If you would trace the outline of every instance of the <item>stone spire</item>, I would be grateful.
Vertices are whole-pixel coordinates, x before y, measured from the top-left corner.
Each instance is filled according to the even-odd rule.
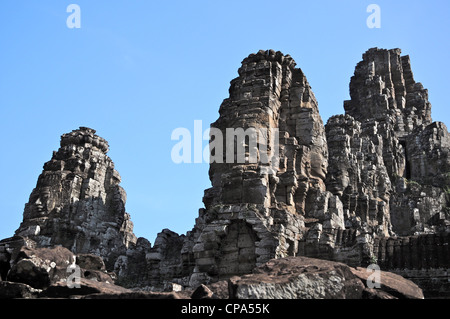
[[[230,82],[229,95],[220,106],[218,119],[211,126],[211,161],[209,173],[212,187],[206,190],[203,200],[206,208],[200,210],[193,229],[184,236],[165,230],[158,235],[154,247],[146,250],[144,262],[141,254],[129,252],[119,260],[116,271],[130,281],[145,281],[154,286],[164,286],[172,282],[186,286],[195,287],[202,283],[228,278],[234,275],[246,274],[271,259],[298,255],[307,239],[313,245],[329,245],[330,234],[344,227],[342,205],[337,196],[326,190],[325,181],[327,170],[328,151],[324,126],[318,110],[318,104],[305,76],[290,56],[271,50],[260,51],[244,59],[238,71],[239,76]],[[129,266],[143,262],[142,268],[150,270],[145,274],[134,274]],[[305,220],[316,225],[309,238],[306,234],[309,228],[305,226]],[[245,136],[228,135],[229,130],[235,132],[241,129]],[[239,158],[239,147],[243,148],[243,160]],[[319,227],[323,237],[317,236]],[[252,155],[256,161],[251,161]]]
[[[299,251],[300,240],[305,236],[305,219],[311,219],[319,223],[326,233],[335,229],[344,229],[342,206],[336,196],[326,191],[325,180],[327,169],[328,151],[324,126],[318,110],[318,103],[305,76],[290,56],[271,50],[261,51],[244,58],[238,72],[239,76],[230,82],[229,96],[220,106],[218,120],[211,124],[211,128],[219,132],[224,138],[223,151],[231,141],[235,151],[240,146],[245,147],[245,161],[226,162],[226,157],[211,162],[209,171],[212,187],[205,191],[204,201],[206,209],[202,209],[193,230],[188,235],[182,250],[183,260],[194,260],[190,285],[194,286],[198,283],[250,272],[256,265],[261,265],[270,259],[296,255]],[[228,139],[227,130],[248,130],[254,128],[257,132],[265,132],[252,147],[251,140],[257,138],[250,133],[243,139]],[[251,163],[249,159],[255,146],[258,161]],[[216,135],[209,145],[217,151]],[[268,164],[261,160],[266,154],[269,159]],[[327,242],[327,236],[323,236],[323,243]]]
[[[62,135],[59,151],[53,153],[52,159],[44,165],[44,169],[38,179],[36,187],[32,192],[28,202],[25,206],[23,221],[16,231],[16,235],[28,237],[36,241],[39,246],[61,245],[70,249],[75,253],[93,253],[105,258],[107,266],[112,268],[114,261],[114,257],[123,253],[128,246],[136,244],[136,238],[133,232],[133,226],[129,214],[125,212],[126,193],[119,185],[121,181],[120,175],[114,168],[114,164],[106,154],[109,149],[107,141],[95,134],[95,130],[81,126],[79,129]]]

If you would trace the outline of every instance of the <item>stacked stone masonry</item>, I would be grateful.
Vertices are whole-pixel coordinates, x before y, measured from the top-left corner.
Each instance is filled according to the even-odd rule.
[[[146,238],[135,238],[129,214],[125,212],[126,193],[120,186],[120,177],[107,153],[109,145],[91,129],[83,127],[61,137],[61,147],[46,164],[25,208],[23,221],[16,233],[21,238],[30,238],[39,246],[61,245],[77,253],[91,253],[104,257],[107,270],[116,272],[120,285],[154,290],[169,290],[175,287],[190,288],[248,273],[272,259],[293,256],[306,256],[343,262],[355,267],[378,263],[382,269],[394,271],[417,282],[431,296],[450,294],[448,282],[450,218],[450,136],[444,123],[432,121],[428,91],[414,80],[409,56],[402,56],[400,49],[389,50],[374,48],[364,53],[350,82],[350,100],[344,102],[345,114],[331,117],[325,126],[320,116],[318,103],[306,78],[291,56],[270,50],[253,53],[243,60],[237,77],[230,82],[229,96],[221,104],[218,118],[211,126],[211,161],[209,175],[212,187],[204,191],[204,208],[200,209],[192,230],[181,236],[167,229],[159,233],[153,245]],[[0,244],[0,262],[5,273],[9,258],[6,246]],[[225,138],[231,129],[235,134],[241,128],[245,138],[235,135],[219,144],[218,131]],[[227,148],[236,151],[243,147],[243,161],[237,156],[227,157]],[[251,142],[260,131],[257,144]]]

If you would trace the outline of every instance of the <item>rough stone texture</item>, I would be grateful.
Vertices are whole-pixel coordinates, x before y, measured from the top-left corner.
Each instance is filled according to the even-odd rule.
[[[0,247],[4,248],[0,258],[7,260],[6,274],[0,292],[1,298],[27,298],[50,297],[66,297],[70,295],[82,295],[88,293],[97,293],[96,289],[105,285],[113,286],[115,275],[107,272],[103,261],[100,256],[85,254],[75,255],[69,250],[61,246],[47,247],[36,247],[36,243],[29,239],[17,236],[0,241]],[[76,275],[82,287],[71,289],[69,283],[77,284]],[[111,291],[122,287],[116,288],[112,287]],[[8,288],[12,292],[7,292]]]
[[[317,102],[301,70],[296,68],[292,58],[273,51],[261,51],[244,59],[237,78],[231,82],[230,95],[221,105],[219,119],[210,126],[217,129],[226,137],[227,128],[264,128],[271,134],[276,127],[279,131],[279,155],[271,158],[268,165],[257,163],[221,163],[216,156],[210,167],[211,188],[205,191],[205,209],[201,209],[194,229],[186,235],[182,251],[182,267],[193,273],[188,280],[191,287],[245,273],[272,258],[301,255],[344,262],[353,266],[366,266],[379,260],[384,269],[395,269],[392,264],[386,263],[377,243],[386,239],[413,236],[425,236],[429,233],[440,234],[449,233],[449,135],[444,123],[432,122],[427,90],[413,79],[409,57],[402,57],[400,49],[388,50],[374,48],[367,51],[358,65],[350,84],[351,100],[344,103],[346,114],[331,117],[324,129],[318,111]],[[427,264],[419,257],[411,261],[408,267],[420,269],[424,267],[450,268],[448,261],[437,256],[432,248],[427,258],[435,261]],[[448,246],[448,238],[443,236],[440,244],[430,244],[437,249]],[[251,156],[252,144],[245,139],[246,156]],[[388,254],[398,254],[399,249],[391,247]],[[211,147],[216,149],[215,136],[211,136]],[[408,248],[414,254],[416,245]],[[186,276],[179,282],[186,284]]]
[[[328,181],[328,189],[341,197],[346,212],[350,218],[366,224],[368,233],[381,237],[388,237],[394,235],[406,236],[430,232],[438,233],[449,230],[448,199],[446,195],[450,181],[450,156],[449,158],[450,139],[446,126],[439,122],[432,123],[431,114],[431,105],[428,99],[428,92],[421,84],[414,81],[409,56],[402,56],[399,49],[387,50],[374,48],[367,51],[363,56],[363,60],[357,66],[350,84],[351,100],[344,103],[346,115],[331,118],[327,124],[327,136],[330,155]]]
[[[424,299],[423,293],[419,286],[411,281],[404,278],[403,277],[393,273],[381,271],[379,277],[380,281],[379,282],[381,291],[388,293],[393,296],[400,299]],[[359,267],[355,269],[351,268],[352,273],[359,278],[364,282],[371,281],[372,272],[368,272],[366,268],[361,268]],[[376,291],[380,291],[375,288],[371,288]],[[375,293],[372,289],[371,294]],[[386,298],[386,295],[381,298]]]
[[[146,274],[137,275],[130,271],[130,255],[135,256],[134,247],[116,261],[116,272],[132,281],[146,282],[149,286],[158,286],[162,289],[173,282],[183,286],[195,288],[202,283],[208,283],[251,272],[255,266],[261,265],[271,259],[297,254],[299,239],[303,236],[305,227],[305,216],[313,216],[325,229],[325,233],[344,228],[342,205],[337,197],[326,191],[325,182],[328,153],[324,126],[318,111],[318,104],[302,70],[295,67],[295,61],[288,55],[270,50],[252,54],[243,61],[237,78],[231,81],[229,96],[221,105],[219,119],[211,125],[211,159],[210,176],[212,187],[204,192],[205,209],[200,209],[194,228],[185,235],[180,236],[167,230],[158,235],[154,246],[147,250],[140,267],[147,269]],[[240,129],[249,135],[241,140],[227,132]],[[223,138],[222,144],[217,136],[219,131]],[[238,156],[242,145],[243,160]],[[258,148],[250,141],[258,140]],[[226,151],[231,146],[231,155]],[[279,140],[279,146],[272,143]],[[254,154],[256,161],[251,160]]]
[[[431,105],[428,99],[428,92],[421,83],[415,82],[413,75],[409,56],[401,56],[401,49],[388,50],[384,49],[371,48],[363,56],[363,60],[357,64],[355,73],[350,82],[350,92],[351,100],[344,102],[346,113],[361,122],[371,119],[382,122],[391,120],[395,131],[402,135],[412,133],[418,126],[431,124]]]
[[[393,272],[416,283],[424,292],[427,299],[450,299],[450,272],[449,268],[430,268],[426,269],[424,268],[422,269],[394,269]]]
[[[328,152],[324,127],[318,109],[318,104],[304,75],[289,55],[269,50],[252,54],[243,61],[237,78],[231,81],[229,98],[224,100],[219,111],[220,117],[210,126],[224,137],[223,146],[216,142],[217,133],[211,134],[211,163],[209,172],[212,188],[206,190],[204,198],[205,208],[201,210],[193,230],[187,234],[181,253],[183,257],[183,267],[190,269],[193,273],[189,280],[189,286],[194,287],[200,283],[220,280],[247,273],[271,259],[297,255],[299,241],[305,234],[305,218],[315,219],[326,234],[344,228],[342,205],[337,197],[327,191],[324,183],[327,171]],[[235,140],[227,131],[241,128],[249,132],[249,139]],[[223,158],[217,155],[221,147],[226,151],[231,142],[236,157],[230,162],[227,158],[228,152],[223,152]],[[257,140],[250,130],[267,133],[258,135],[258,146],[257,150],[251,141]],[[239,149],[244,146],[245,161],[239,161]],[[252,151],[256,154],[257,161],[251,162]],[[279,145],[272,143],[278,136]],[[325,235],[322,244],[328,245]]]
[[[105,265],[102,258],[99,256],[94,255],[90,254],[78,254],[76,257],[76,265],[77,265],[81,268],[93,270],[105,271],[106,269]]]
[[[230,278],[229,283],[231,299],[362,299],[377,296],[381,298],[398,298],[423,299],[423,294],[420,288],[412,282],[394,274],[382,272],[380,276],[381,289],[367,291],[366,285],[368,277],[364,269],[355,269],[341,263],[302,257],[289,257],[270,261],[263,266],[256,268],[252,274]]]
[[[192,299],[214,299],[214,295],[213,291],[206,286],[202,284],[193,292],[193,293],[191,296]]]
[[[150,284],[148,280],[148,272],[152,271],[146,263],[146,255],[151,251],[151,244],[147,239],[140,237],[137,241],[136,245],[130,249],[127,250],[125,255],[122,255],[117,258],[114,267],[114,272],[118,275],[117,283],[126,287],[147,286]]]
[[[419,298],[423,298],[421,289],[411,282],[395,274],[382,272],[380,277],[381,289],[369,289],[364,285],[367,281],[367,275],[364,269],[354,269],[344,264],[340,263],[302,257],[290,257],[272,260],[254,270],[254,274],[240,277],[234,276],[227,281],[221,281],[207,285],[201,285],[194,291],[151,292],[138,289],[131,290],[116,285],[111,282],[85,276],[86,269],[81,270],[84,275],[77,281],[78,287],[70,287],[64,278],[57,281],[51,280],[51,284],[40,289],[33,288],[27,284],[7,281],[0,282],[0,298],[4,299],[19,298],[57,298],[88,299],[232,299],[330,299]],[[33,283],[43,281],[40,277],[44,279],[48,277],[45,272],[37,272],[31,269],[27,269],[28,277],[34,277]],[[50,252],[48,248],[40,248],[35,251],[37,255],[53,258],[54,251]]]
[[[4,239],[0,241],[0,276],[2,280],[6,280],[9,271],[10,271],[12,263],[17,259],[17,255],[21,248],[26,248],[24,247],[32,248],[36,248],[36,243],[28,238],[19,236],[15,236],[10,238]]]
[[[205,192],[205,204],[207,209],[216,204],[235,204],[248,203],[267,206],[285,205],[292,213],[304,211],[310,184],[314,188],[325,190],[324,181],[327,170],[327,159],[328,155],[325,132],[318,108],[318,104],[302,70],[295,67],[296,63],[290,56],[270,50],[252,54],[242,62],[242,66],[238,71],[239,77],[231,81],[230,97],[224,100],[219,111],[221,117],[210,127],[219,129],[226,138],[228,129],[268,129],[268,135],[274,134],[273,129],[278,129],[280,138],[279,157],[269,158],[271,170],[262,164],[261,157],[265,155],[260,148],[257,153],[260,160],[256,166],[247,160],[243,164],[236,159],[233,163],[211,163],[210,173],[212,188]],[[252,150],[250,141],[243,141],[245,145],[245,155],[249,156]],[[271,146],[269,142],[270,136],[264,137],[260,141]],[[223,146],[225,150],[228,142]],[[222,162],[226,162],[225,155]]]
[[[60,246],[56,246],[51,248],[34,248],[22,247],[17,253],[17,257],[11,262],[12,266],[7,276],[7,281],[19,282],[27,284],[34,288],[42,289],[47,287],[53,283],[61,280],[67,278],[67,268],[75,262],[75,256],[68,250]]]
[[[326,126],[329,155],[327,189],[340,198],[343,204],[346,228],[356,230],[353,244],[337,245],[333,251],[317,252],[312,256],[344,261],[356,266],[377,262],[385,269],[407,274],[400,269],[429,269],[430,273],[450,267],[449,261],[442,254],[449,244],[448,234],[450,230],[449,199],[450,174],[449,157],[450,138],[446,126],[439,122],[432,122],[427,90],[414,80],[409,56],[402,56],[399,49],[387,50],[374,48],[367,51],[358,65],[350,84],[350,100],[343,103],[347,114],[331,117]],[[436,280],[445,285],[445,278]],[[338,232],[336,242],[340,241]],[[430,294],[437,294],[427,289]]]
[[[109,149],[108,143],[102,138],[96,135],[94,130],[83,127],[70,133],[62,135],[60,149],[53,153],[52,159],[44,165],[44,169],[38,180],[36,187],[31,193],[29,201],[25,207],[23,221],[15,234],[33,239],[40,246],[62,245],[75,253],[89,253],[98,255],[104,258],[108,268],[112,269],[116,257],[137,241],[132,231],[133,226],[129,214],[125,213],[126,192],[119,186],[121,179],[111,160],[106,154]]]
[[[217,299],[215,298],[222,299],[229,299],[229,294],[228,281],[223,280],[218,282],[208,284],[207,287],[209,290],[213,292],[212,299]]]
[[[70,288],[65,281],[60,281],[53,284],[43,291],[39,296],[41,298],[68,298],[72,296],[82,296],[94,294],[114,294],[131,293],[131,291],[125,288],[109,283],[92,280],[84,278],[80,278],[79,287]]]
[[[119,185],[120,177],[107,153],[109,144],[91,129],[82,127],[61,137],[61,147],[46,164],[25,208],[23,221],[14,237],[0,242],[0,275],[3,281],[17,271],[17,254],[23,249],[61,245],[79,256],[79,263],[92,268],[85,277],[106,282],[110,275],[93,255],[102,257],[106,270],[117,273],[117,284],[147,291],[165,291],[169,294],[205,285],[212,291],[211,284],[247,275],[270,260],[293,256],[305,256],[342,262],[354,267],[377,263],[385,270],[390,270],[415,280],[432,296],[448,293],[450,213],[450,137],[445,124],[432,121],[427,89],[413,79],[410,59],[398,49],[389,50],[372,48],[363,55],[350,82],[350,100],[344,102],[345,114],[331,117],[325,127],[319,114],[318,103],[304,74],[290,56],[271,50],[251,54],[243,60],[237,76],[230,84],[229,95],[220,106],[219,117],[211,126],[211,161],[209,174],[212,187],[206,190],[198,217],[192,230],[181,236],[167,229],[159,233],[152,247],[148,239],[134,237],[130,217],[125,210],[126,194]],[[305,272],[303,284],[316,285],[316,297],[349,298],[346,290],[338,289],[347,277],[346,272]],[[392,293],[366,288],[361,289],[360,298],[392,298]],[[271,297],[283,293],[272,287],[285,284],[281,278],[271,277]],[[302,296],[297,284],[289,288],[292,296]],[[325,287],[330,289],[325,293],[318,292]]]

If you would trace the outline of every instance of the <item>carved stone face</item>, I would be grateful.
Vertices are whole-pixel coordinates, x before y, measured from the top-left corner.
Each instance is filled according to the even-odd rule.
[[[336,171],[332,176],[329,183],[329,190],[333,193],[342,195],[345,189],[349,186],[350,182],[349,174],[347,169],[344,167],[339,167]]]
[[[50,211],[51,201],[51,192],[50,187],[41,187],[37,192],[35,196],[33,196],[30,200],[30,211],[32,215],[38,217],[38,216],[42,216],[46,214]]]
[[[346,189],[349,185],[350,183],[350,179],[348,170],[345,168],[343,168],[338,171],[340,179],[340,183],[341,185],[342,191]]]
[[[317,177],[321,178],[323,181],[326,178],[328,162],[326,158],[321,154],[315,153],[317,152],[312,152],[311,155],[311,175]]]

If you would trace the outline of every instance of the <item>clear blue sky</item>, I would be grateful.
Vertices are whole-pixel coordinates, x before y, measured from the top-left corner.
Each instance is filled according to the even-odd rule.
[[[320,111],[324,122],[332,115],[343,113],[343,101],[348,98],[350,78],[363,53],[371,47],[398,48],[410,55],[415,79],[428,88],[433,109],[433,119],[449,124],[448,100],[450,65],[450,2],[446,0],[413,1],[343,0],[320,1],[214,0],[154,1],[102,1],[98,0],[44,1],[4,0],[0,6],[0,239],[11,236],[20,224],[24,207],[44,164],[59,147],[60,135],[82,126],[92,127],[111,144],[109,154],[122,177],[122,184],[128,195],[126,207],[134,223],[136,235],[154,241],[156,234],[166,227],[182,234],[192,228],[202,202],[203,190],[209,187],[208,164],[173,164],[170,154],[175,142],[170,139],[174,128],[183,127],[193,130],[194,120],[203,120],[204,130],[217,118],[220,104],[228,95],[229,82],[236,77],[241,61],[248,55],[262,49],[275,49],[292,56],[305,73],[319,102]],[[67,7],[72,2],[81,7],[81,29],[70,29],[66,27]],[[381,29],[369,29],[366,24],[368,4],[377,3],[381,9]]]

